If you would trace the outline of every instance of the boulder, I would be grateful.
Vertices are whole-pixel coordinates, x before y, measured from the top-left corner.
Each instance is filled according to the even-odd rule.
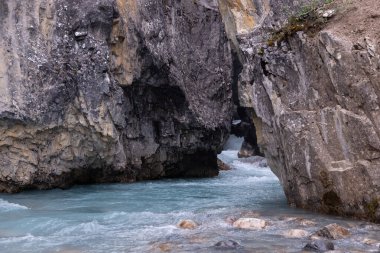
[[[259,229],[263,229],[267,226],[267,222],[264,220],[256,218],[240,218],[233,223],[233,227],[241,229],[252,229],[254,230]]]
[[[300,225],[307,227],[311,226],[315,226],[317,223],[313,221],[305,219],[299,219],[298,222]]]
[[[177,226],[180,228],[185,229],[194,229],[198,227],[198,224],[195,222],[191,220],[183,220],[179,222]]]
[[[334,223],[326,226],[321,229],[313,234],[315,236],[323,237],[328,239],[332,239],[333,240],[345,238],[349,236],[350,236],[350,234],[349,230],[335,223]]]
[[[254,147],[249,143],[246,141],[244,141],[240,150],[239,149],[238,157],[241,158],[245,158],[253,156],[257,155],[256,154]]]
[[[215,244],[214,247],[217,249],[236,249],[242,247],[239,243],[233,240],[223,240],[225,241],[220,241]]]
[[[334,250],[335,248],[333,243],[329,241],[317,240],[306,244],[306,245],[303,249],[306,251],[323,252],[329,251],[330,250]]]
[[[310,234],[307,231],[299,229],[291,229],[289,230],[284,232],[283,235],[284,237],[289,238],[301,238],[306,237]]]
[[[303,218],[297,217],[282,217],[281,219],[285,220],[287,222],[295,223],[297,224],[305,227],[314,226],[316,225],[316,221],[315,223],[314,221]]]
[[[231,166],[224,162],[220,159],[218,157],[217,161],[218,169],[223,171],[227,171],[232,169]]]
[[[168,252],[172,251],[173,248],[171,244],[167,243],[163,243],[158,245],[158,249],[162,252]]]
[[[379,247],[380,247],[380,241],[373,239],[369,238],[365,238],[361,241],[365,244],[370,245],[375,245]]]
[[[178,246],[174,244],[167,242],[162,242],[164,243],[158,242],[156,243],[154,243],[151,248],[148,252],[156,253],[161,252],[177,252],[178,248]]]

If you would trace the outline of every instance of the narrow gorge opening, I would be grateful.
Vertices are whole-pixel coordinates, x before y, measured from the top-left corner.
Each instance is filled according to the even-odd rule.
[[[0,11],[0,137],[0,253],[69,252],[81,253],[126,252],[136,253],[189,252],[205,253],[232,252],[298,252],[309,249],[360,252],[378,252],[380,239],[379,226],[373,223],[317,214],[291,207],[288,202],[308,209],[375,220],[380,216],[378,159],[380,147],[376,122],[379,110],[377,90],[379,62],[378,33],[365,31],[379,26],[379,0],[344,1],[347,5],[355,4],[346,17],[340,14],[342,1],[238,0],[1,0]],[[302,23],[311,17],[330,27],[309,36]],[[358,29],[347,33],[346,23]],[[290,25],[278,30],[288,20]],[[52,189],[43,192],[31,189]],[[319,1],[327,8],[320,9]]]

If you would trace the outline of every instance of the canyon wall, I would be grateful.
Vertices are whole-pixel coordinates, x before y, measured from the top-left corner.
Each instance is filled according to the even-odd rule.
[[[380,221],[380,109],[379,105],[380,85],[380,12],[380,2],[371,0],[361,1],[352,1],[336,0],[329,4],[323,1],[319,8],[313,7],[311,1],[260,1],[253,1],[252,14],[240,10],[237,1],[227,1],[222,1],[232,6],[232,11],[226,12],[224,20],[236,20],[234,28],[226,28],[244,66],[238,82],[239,96],[239,106],[253,112],[250,118],[256,128],[258,145],[268,160],[269,165],[280,180],[290,205],[316,211]]]
[[[246,130],[244,147],[253,151],[244,150],[243,155],[264,153],[272,170],[279,177],[290,205],[317,211],[380,221],[380,109],[379,105],[380,79],[379,29],[380,25],[379,2],[375,0],[351,1],[346,0],[320,1],[319,8],[313,8],[317,1],[271,0],[198,0],[190,1],[162,0],[5,0],[0,3],[0,192],[15,192],[23,189],[65,187],[78,183],[122,182],[169,177],[189,177],[212,176],[218,174],[216,158],[230,130],[234,102]]]
[[[31,188],[43,189],[68,186],[77,183],[121,182],[168,177],[196,177],[217,175],[216,153],[220,150],[229,132],[231,115],[231,85],[232,63],[229,44],[217,6],[214,1],[136,0],[5,0],[0,3],[0,120],[0,192],[13,192]]]

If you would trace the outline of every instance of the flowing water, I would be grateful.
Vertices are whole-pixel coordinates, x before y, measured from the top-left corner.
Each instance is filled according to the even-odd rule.
[[[282,190],[278,180],[259,158],[238,159],[236,150],[240,142],[238,138],[232,138],[220,158],[234,168],[229,171],[224,171],[216,178],[196,180],[181,179],[143,182],[132,184],[116,184],[73,187],[69,190],[33,191],[12,195],[0,194],[0,253],[17,252],[108,252],[221,252],[212,245],[219,241],[232,239],[242,245],[237,249],[222,252],[300,252],[304,245],[308,242],[308,238],[288,239],[283,236],[285,231],[295,228],[301,228],[311,233],[327,224],[335,222],[350,228],[352,236],[347,239],[334,241],[336,247],[347,252],[377,252],[380,239],[380,231],[377,225],[309,213],[288,207]],[[258,217],[269,221],[269,227],[259,231],[242,230],[233,228],[230,222],[236,217]],[[201,225],[193,230],[184,230],[177,227],[177,223],[183,219],[192,219]],[[302,226],[301,219],[313,221],[315,225]],[[372,239],[368,244],[363,243],[363,239]]]

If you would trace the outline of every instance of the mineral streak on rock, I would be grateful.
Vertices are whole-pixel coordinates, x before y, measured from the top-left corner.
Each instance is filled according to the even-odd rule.
[[[224,27],[216,3],[212,1],[190,1],[84,0],[80,1],[62,0],[6,0],[0,2],[0,56],[0,191],[13,192],[31,188],[43,189],[69,186],[75,183],[122,182],[165,177],[190,176],[210,176],[218,174],[216,154],[221,148],[229,131],[231,115],[231,59],[229,43],[224,33]]]
[[[373,0],[350,2],[337,0],[318,11],[306,13],[304,10],[310,7],[310,1],[254,1],[254,10],[266,10],[261,12],[256,11],[257,21],[247,34],[229,34],[231,41],[238,41],[237,49],[243,65],[238,84],[238,106],[246,110],[254,110],[250,120],[255,123],[258,144],[268,160],[269,165],[280,180],[290,204],[312,210],[380,221],[380,109],[379,104],[380,86],[380,68],[379,37],[380,20],[376,14],[380,8],[380,2]],[[298,18],[298,27],[275,43],[271,42],[273,31],[292,30],[289,26],[290,18]],[[308,15],[318,19],[320,26],[307,25],[312,31],[301,30],[300,16],[303,11],[305,22],[309,22]],[[334,17],[322,17],[327,10],[334,10]],[[321,16],[314,17],[318,12]]]

